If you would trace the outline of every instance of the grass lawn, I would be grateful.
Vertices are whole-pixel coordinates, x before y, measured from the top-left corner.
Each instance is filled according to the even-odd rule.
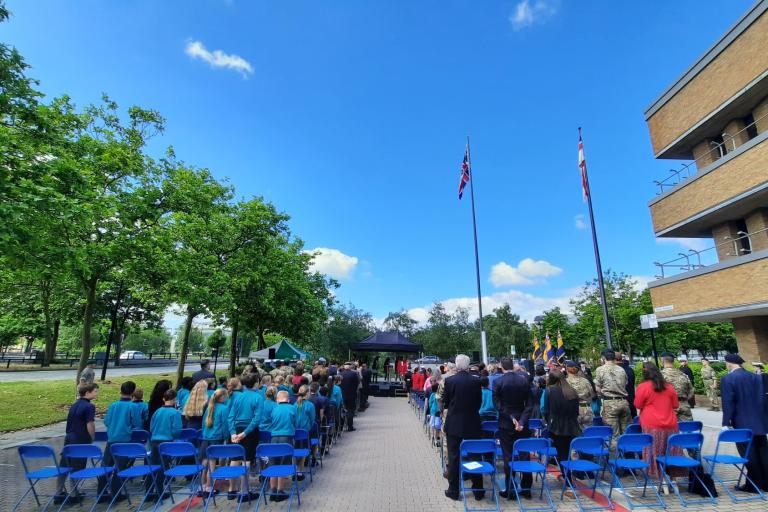
[[[66,420],[69,407],[74,401],[76,392],[71,379],[63,380],[32,382],[26,381],[18,382],[0,383],[0,402],[3,406],[3,412],[0,416],[0,432],[11,431],[40,426]],[[99,396],[94,402],[98,415],[103,415],[110,403],[119,398],[120,385],[129,379],[145,390],[144,400],[147,401],[156,382],[161,379],[168,379],[175,383],[175,371],[167,374],[161,374],[126,376],[103,382],[96,381],[99,385]]]

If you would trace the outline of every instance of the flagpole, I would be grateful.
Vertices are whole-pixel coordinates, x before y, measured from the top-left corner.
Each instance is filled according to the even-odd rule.
[[[604,319],[604,324],[606,335],[607,348],[612,348],[613,345],[606,298],[603,276],[601,261],[595,224],[593,210],[591,189],[588,185],[588,176],[585,164],[584,171],[587,182],[587,195],[588,209],[590,221],[598,282],[601,301]],[[580,139],[581,137],[581,127],[578,128]]]
[[[484,364],[488,364],[487,344],[486,335],[483,324],[483,318],[481,294],[478,241],[477,234],[475,208],[474,189],[473,185],[474,181],[474,177],[472,171],[470,144],[469,136],[467,136],[467,156],[469,171],[469,175],[472,217],[475,255],[476,277],[479,315],[479,322],[481,334],[481,341],[482,357]]]

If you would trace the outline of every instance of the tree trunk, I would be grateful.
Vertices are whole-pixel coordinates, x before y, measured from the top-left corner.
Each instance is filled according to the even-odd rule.
[[[41,287],[41,293],[43,305],[44,327],[44,336],[45,346],[44,357],[42,365],[44,367],[50,366],[55,354],[55,345],[53,345],[53,341],[52,324],[50,308],[50,288],[47,283],[43,283]]]
[[[52,345],[51,349],[52,355],[52,359],[55,359],[55,355],[57,347],[59,336],[60,331],[61,319],[60,318],[56,318],[53,323],[53,328]]]
[[[258,339],[258,343],[257,350],[262,350],[267,347],[266,346],[264,335],[264,330],[263,328],[259,328],[257,329]]]
[[[236,313],[233,318],[232,325],[231,344],[230,351],[230,355],[229,374],[230,378],[235,377],[236,372],[236,368],[238,356],[237,343],[237,339],[239,328],[239,318]]]
[[[181,381],[183,377],[189,344],[189,339],[193,320],[197,314],[189,305],[187,308],[187,317],[185,322],[183,339],[182,340],[182,344],[179,350],[179,356],[176,379],[176,387],[180,389]]]
[[[115,357],[115,367],[119,366],[119,356],[122,352],[122,343],[124,338],[125,326],[127,322],[127,313],[123,317],[118,323],[118,326],[116,334]]]
[[[110,313],[110,330],[106,348],[105,357],[101,373],[101,382],[105,381],[108,364],[111,350],[113,345],[116,345],[115,340],[117,329],[117,316],[121,304],[123,288],[123,282],[120,281],[117,296],[114,304],[112,305]],[[119,354],[115,359],[119,360]]]
[[[90,357],[91,341],[91,333],[94,313],[96,302],[96,290],[98,282],[98,278],[94,276],[88,279],[84,284],[86,295],[86,303],[83,318],[82,350],[75,381],[75,387],[79,382],[80,375],[85,368]]]

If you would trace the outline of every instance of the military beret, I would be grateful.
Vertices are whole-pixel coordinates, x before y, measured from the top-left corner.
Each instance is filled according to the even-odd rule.
[[[674,358],[675,356],[671,352],[667,351],[664,351],[660,356],[664,358]]]
[[[725,356],[725,361],[734,364],[738,364],[740,365],[744,363],[744,361],[742,357],[738,354],[730,354],[730,353]]]
[[[578,363],[572,360],[566,360],[565,364],[567,368],[568,367],[577,367],[579,366]]]

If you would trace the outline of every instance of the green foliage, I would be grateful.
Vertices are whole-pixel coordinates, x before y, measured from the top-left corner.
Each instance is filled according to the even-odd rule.
[[[124,340],[122,348],[123,351],[136,350],[146,353],[156,353],[167,352],[170,350],[171,338],[170,334],[164,329],[142,329],[136,332],[129,333]]]
[[[310,342],[303,346],[316,354],[332,359],[342,360],[347,358],[351,345],[364,339],[374,332],[373,320],[371,315],[351,305],[337,304],[328,309],[328,319]]]
[[[214,349],[220,349],[224,348],[227,339],[222,330],[217,328],[211,335],[207,337],[206,342],[207,347]]]

